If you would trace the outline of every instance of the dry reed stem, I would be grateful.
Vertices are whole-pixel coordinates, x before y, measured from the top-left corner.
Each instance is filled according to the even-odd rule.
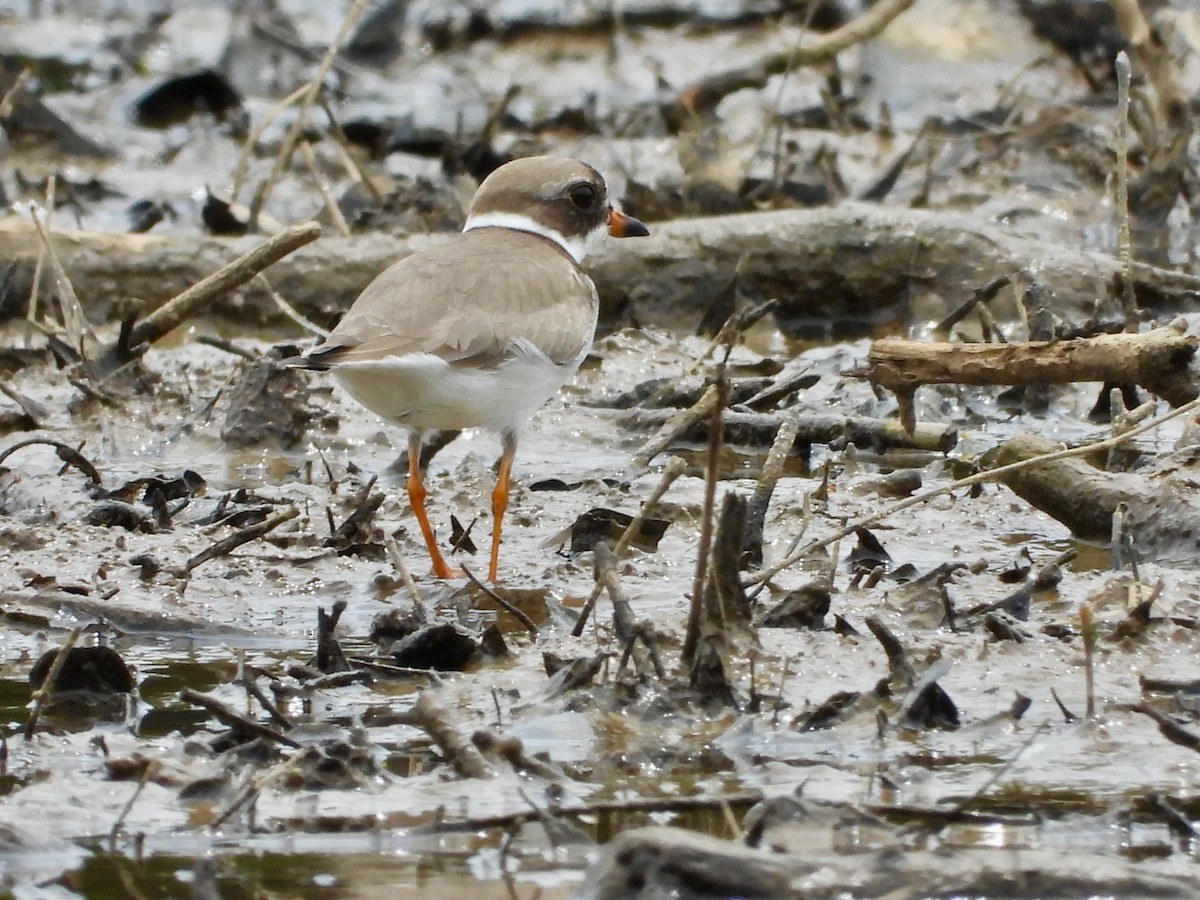
[[[346,14],[341,26],[320,62],[301,100],[296,119],[289,128],[284,137],[270,173],[260,185],[251,202],[249,219],[251,227],[256,227],[258,216],[285,169],[289,164],[307,119],[307,114],[320,91],[324,79],[352,28],[364,9],[367,0],[354,0]]]

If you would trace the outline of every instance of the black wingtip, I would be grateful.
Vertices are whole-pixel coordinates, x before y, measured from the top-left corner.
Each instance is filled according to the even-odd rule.
[[[322,345],[298,355],[291,356],[280,360],[280,365],[291,368],[319,371],[327,371],[335,366],[338,358],[344,351],[345,347],[327,347]]]

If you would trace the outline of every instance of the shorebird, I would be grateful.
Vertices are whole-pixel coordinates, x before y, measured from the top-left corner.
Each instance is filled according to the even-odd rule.
[[[511,468],[522,426],[576,371],[593,342],[598,312],[596,287],[580,267],[586,254],[605,237],[647,236],[647,226],[613,207],[602,176],[588,164],[570,158],[534,157],[514,160],[496,169],[478,186],[462,234],[394,263],[369,284],[323,343],[306,352],[296,363],[302,367],[329,371],[359,404],[409,431],[407,493],[438,578],[457,577],[439,550],[427,514],[420,459],[424,431],[481,427],[499,434],[502,450],[492,501],[493,527],[488,578],[496,581],[503,515],[508,503]]]

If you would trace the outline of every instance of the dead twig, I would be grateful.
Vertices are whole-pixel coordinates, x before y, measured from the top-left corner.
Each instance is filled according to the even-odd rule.
[[[116,842],[123,828],[125,821],[132,809],[134,804],[144,790],[146,786],[160,771],[161,765],[158,760],[152,759],[147,764],[143,770],[136,787],[119,814],[109,834],[109,846],[111,854],[116,852]]]
[[[418,697],[412,708],[405,716],[406,722],[425,731],[442,752],[446,759],[460,776],[467,778],[491,777],[494,772],[477,748],[460,734],[443,709],[439,707],[430,692],[424,691]]]
[[[351,179],[365,188],[376,205],[383,203],[384,196],[375,185],[372,179],[356,159],[343,130],[332,110],[326,97],[322,95],[318,97],[318,102],[326,116],[329,128],[329,135],[338,149],[341,160]]]
[[[245,179],[250,159],[258,142],[266,128],[288,107],[292,105],[303,97],[309,89],[309,84],[304,84],[282,99],[252,128],[245,141],[233,174],[232,182],[231,195],[236,198]]]
[[[291,507],[286,510],[261,522],[248,526],[208,547],[191,557],[184,566],[184,572],[189,573],[201,564],[226,555],[244,544],[262,537],[280,525],[298,516],[299,508]]]
[[[73,629],[57,652],[48,673],[40,686],[32,694],[32,708],[23,733],[24,738],[27,742],[32,739],[43,708],[48,699],[53,695],[58,678],[71,652],[83,631],[83,626]]]
[[[799,430],[799,425],[795,415],[786,415],[780,425],[765,461],[758,481],[747,505],[745,530],[741,542],[741,549],[748,557],[749,563],[756,566],[762,562],[762,546],[766,516],[775,487],[782,474]]]
[[[184,702],[201,707],[210,713],[222,723],[231,729],[244,735],[249,739],[258,738],[298,750],[302,745],[298,742],[279,732],[243,716],[218,700],[189,688],[185,688],[180,691],[180,697]]]
[[[24,414],[34,423],[35,427],[40,428],[42,421],[49,415],[49,411],[41,404],[13,389],[7,382],[0,380],[0,393],[7,397],[19,406]]]
[[[1137,306],[1134,291],[1132,272],[1133,251],[1130,224],[1129,196],[1128,129],[1131,71],[1129,57],[1124,50],[1117,54],[1115,64],[1118,86],[1118,98],[1116,132],[1116,193],[1115,208],[1118,224],[1118,242],[1117,255],[1123,266],[1121,301],[1124,308],[1126,331],[1135,331]]]
[[[236,682],[261,705],[273,722],[280,727],[289,730],[294,727],[294,723],[290,720],[266,694],[253,678],[243,672]],[[239,662],[239,668],[243,668],[244,652]]]
[[[629,469],[632,473],[639,473],[649,467],[650,462],[660,453],[666,450],[674,440],[702,420],[712,417],[713,409],[719,398],[716,385],[710,385],[698,401],[690,408],[671,413],[655,435],[636,452],[630,462]]]
[[[1152,719],[1157,725],[1161,734],[1171,742],[1196,752],[1200,752],[1200,736],[1185,728],[1174,720],[1144,703],[1125,705],[1121,707],[1130,711],[1139,713]]]
[[[915,0],[881,0],[857,18],[809,43],[781,52],[767,55],[752,65],[715,74],[693,84],[681,92],[676,102],[664,111],[666,120],[676,128],[699,113],[712,109],[725,97],[739,89],[763,87],[769,78],[797,67],[825,62],[848,48],[877,36],[900,14],[912,6]]]
[[[417,585],[406,564],[396,539],[392,536],[388,536],[385,542],[385,548],[389,558],[403,581],[412,601],[417,620],[421,624],[427,624],[432,621],[432,617],[426,605]]]
[[[317,159],[310,143],[306,140],[301,140],[300,147],[302,154],[324,202],[325,207],[339,234],[345,236],[351,235],[351,230],[336,199],[333,195],[328,183],[322,173]]]
[[[1091,337],[1056,341],[1033,341],[1000,345],[990,344],[936,343],[903,339],[882,339],[872,343],[865,366],[845,374],[863,378],[899,394],[911,395],[917,386],[933,384],[1006,385],[1037,385],[1086,382],[1137,383],[1176,406],[1192,401],[1200,392],[1200,385],[1190,371],[1190,363],[1200,343],[1198,336],[1184,333],[1174,324],[1140,333],[1099,334]],[[906,428],[916,428],[914,418],[904,422]]]
[[[326,75],[366,4],[366,0],[353,0],[336,35],[330,44],[308,84],[297,111],[296,119],[285,134],[271,171],[255,193],[249,207],[249,222],[251,229],[256,228],[258,217],[276,184],[289,164],[307,122],[308,112],[321,90]]]
[[[718,370],[716,383],[711,390],[714,394],[710,423],[704,499],[702,509],[696,566],[685,639],[681,653],[681,658],[685,666],[690,667],[694,663],[700,636],[701,618],[707,581],[707,572],[712,541],[716,486],[719,477],[723,430],[722,419],[729,394],[729,386],[725,371],[725,364],[723,360]]]
[[[665,493],[674,482],[686,470],[686,462],[681,458],[672,456],[664,469],[660,481],[621,535],[613,549],[614,564],[622,558],[629,545],[640,532],[644,522],[650,516]],[[581,608],[579,616],[572,630],[573,636],[579,637],[604,587],[601,581],[597,580],[592,592]]]
[[[31,325],[39,325],[38,314],[42,279],[45,267],[47,242],[43,242],[39,234],[39,247],[32,280],[26,318]],[[57,176],[52,173],[46,179],[44,199],[45,219],[45,227],[50,228],[55,206]]]
[[[10,115],[15,104],[15,99],[22,90],[31,73],[30,69],[27,67],[21,70],[16,77],[13,83],[0,100],[0,120],[7,118]]]
[[[279,309],[289,318],[307,331],[322,338],[327,338],[330,332],[316,324],[303,315],[274,289],[264,274],[260,272],[256,277],[256,281],[261,283]]]
[[[95,466],[81,454],[79,450],[63,443],[43,438],[30,438],[13,444],[0,453],[0,466],[15,452],[25,447],[35,445],[45,445],[54,447],[59,458],[67,465],[77,469],[94,485],[99,487],[102,483],[101,477]]]
[[[50,261],[55,278],[63,321],[69,342],[85,363],[85,371],[89,371],[86,342],[95,340],[95,333],[87,319],[73,285],[51,241],[50,236],[36,208],[31,207],[30,217]]]
[[[768,413],[727,410],[722,418],[725,443],[753,447],[771,447],[784,420],[795,422],[796,432],[790,450],[801,452],[806,445],[817,444],[852,443],[861,448],[904,448],[946,453],[955,446],[959,435],[955,426],[939,423],[921,422],[910,432],[896,419],[883,419],[826,412],[796,413],[790,410]],[[702,407],[711,416],[711,406],[703,399],[688,410],[637,409],[622,413],[616,420],[624,427],[633,429],[659,426],[659,433],[644,445],[630,467],[632,474],[647,452],[660,453],[675,440],[706,440],[706,420],[695,415]]]
[[[658,653],[653,629],[651,623],[634,620],[632,608],[621,590],[615,555],[607,544],[601,543],[593,549],[596,572],[596,582],[608,591],[613,610],[614,635],[625,645],[618,668],[618,674],[623,670],[632,654],[636,644],[640,641],[646,649],[647,654],[659,680],[665,679],[666,673]]]
[[[248,282],[265,269],[297,249],[317,239],[321,234],[321,226],[314,221],[299,225],[291,226],[186,290],[132,326],[124,340],[108,348],[94,363],[99,378],[107,377],[143,354],[149,345],[163,337],[219,297]]]
[[[332,606],[328,614],[323,607],[318,606],[317,646],[316,655],[307,663],[326,675],[350,671],[352,667],[345,654],[335,633],[338,622],[347,607],[346,600],[338,600]]]
[[[539,630],[537,626],[525,613],[482,582],[464,565],[461,569],[471,582],[502,608],[517,619],[529,632],[532,638],[536,641],[539,636]]]

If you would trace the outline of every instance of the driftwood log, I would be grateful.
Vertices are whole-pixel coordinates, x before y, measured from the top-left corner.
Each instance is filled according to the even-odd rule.
[[[1077,538],[1106,543],[1111,537],[1114,514],[1121,503],[1142,505],[1151,501],[1153,496],[1143,475],[1103,472],[1079,457],[1028,466],[1003,478],[1002,482],[1029,503],[1068,527]],[[1060,445],[1034,434],[1019,434],[983,455],[983,467],[990,469],[1025,460],[1061,449]]]
[[[990,305],[997,318],[1015,317],[1017,292],[1035,282],[1051,292],[1058,314],[1086,319],[1097,300],[1119,306],[1122,263],[1112,256],[1026,237],[961,216],[925,210],[892,210],[851,204],[829,209],[772,211],[719,217],[684,219],[652,226],[652,236],[638,241],[611,242],[587,264],[601,293],[601,320],[610,327],[631,322],[692,328],[736,279],[741,294],[779,300],[775,316],[785,334],[810,337],[860,335],[867,326],[943,317],[976,289],[1002,274],[1013,278],[1014,286]],[[129,300],[138,299],[151,311],[259,243],[262,239],[110,234],[57,230],[51,238],[92,323],[118,319]],[[270,283],[302,313],[325,325],[334,321],[373,276],[396,259],[446,237],[366,234],[347,238],[327,237],[286,257],[271,268]],[[39,244],[30,222],[15,216],[0,220],[0,273],[9,270],[0,303],[0,317],[24,314]],[[1150,309],[1175,308],[1200,295],[1200,278],[1135,263],[1132,276],[1139,304]],[[275,323],[284,321],[264,286],[256,281],[245,284],[213,310],[244,322]]]
[[[1200,340],[1173,325],[1141,333],[1101,334],[1086,338],[1001,344],[930,342],[886,338],[872,343],[865,367],[846,374],[865,378],[896,393],[904,422],[913,424],[912,395],[918,386],[932,384],[999,385],[1021,386],[1083,382],[1103,382],[1140,385],[1178,408],[1200,395],[1200,386],[1190,366]]]
[[[1098,469],[1078,457],[1031,465],[1005,476],[1001,481],[1022,498],[1068,527],[1077,538],[1107,544],[1112,538],[1114,516],[1123,510],[1126,530],[1139,557],[1194,565],[1198,561],[1197,549],[1200,536],[1200,502],[1196,501],[1189,479],[1172,477],[1150,478],[1143,474],[1113,473]],[[1034,434],[1018,434],[984,455],[982,462],[988,470],[1059,450],[1061,446]]]

